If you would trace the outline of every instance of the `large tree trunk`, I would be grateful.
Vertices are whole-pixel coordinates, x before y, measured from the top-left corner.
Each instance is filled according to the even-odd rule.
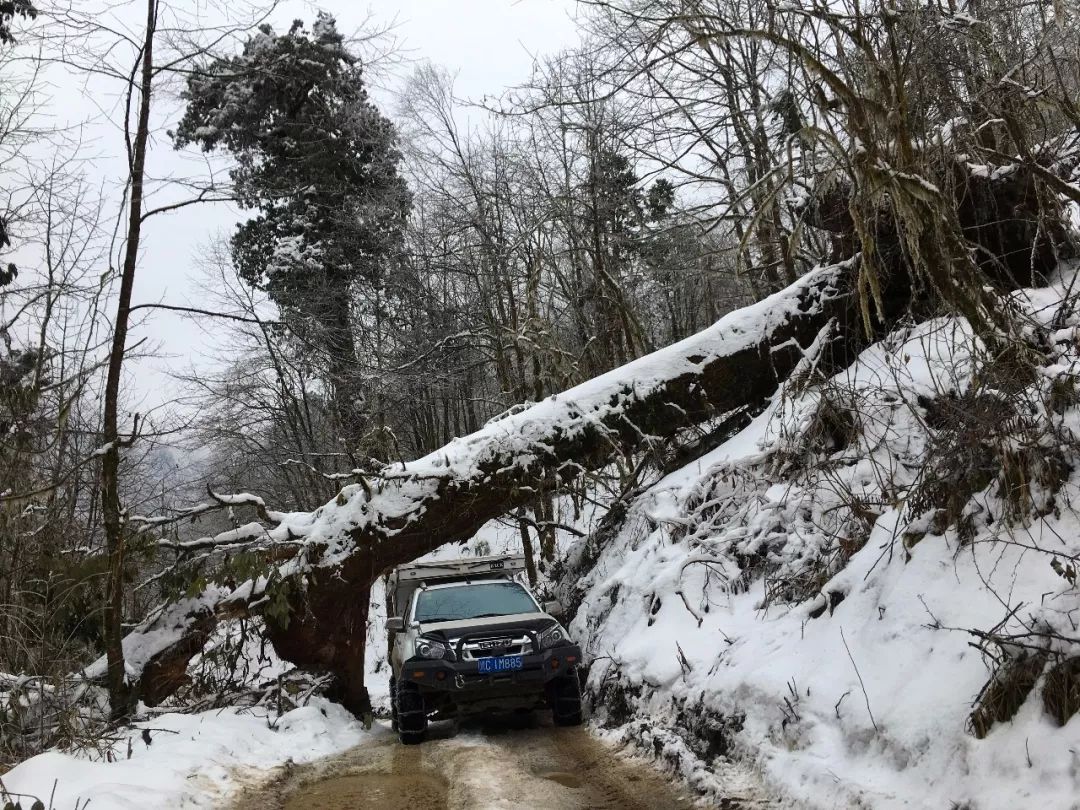
[[[272,529],[258,523],[187,545],[193,551],[212,546],[238,546],[293,558],[280,569],[289,587],[290,621],[270,625],[271,638],[280,655],[301,666],[337,673],[346,705],[361,715],[369,709],[362,678],[370,586],[387,569],[412,560],[444,544],[466,541],[488,522],[567,484],[586,471],[600,469],[622,454],[651,449],[664,467],[716,446],[757,412],[811,353],[818,374],[846,367],[876,334],[867,334],[855,288],[860,262],[855,258],[816,270],[771,297],[730,314],[698,334],[504,418],[421,459],[387,468],[376,480],[345,487],[332,502],[311,513],[261,514]],[[1026,252],[1034,279],[1054,262],[1053,252],[1039,249],[1038,211],[1022,177],[1013,174],[986,190],[990,197],[957,201],[973,242],[986,238],[1003,257]],[[929,308],[925,290],[914,289],[894,233],[882,233],[879,255],[890,256],[877,331],[884,332],[905,312]],[[844,205],[826,198],[807,214],[819,227],[842,233]],[[238,602],[262,597],[250,584],[232,596],[216,600],[217,610],[232,610]],[[1010,200],[1008,227],[982,227],[1003,212],[986,200]],[[154,654],[160,658],[183,656],[187,649],[178,644]],[[1012,272],[1002,274],[1002,286],[1018,281]],[[211,601],[199,601],[200,616]]]
[[[356,347],[351,324],[350,294],[346,284],[325,294],[327,300],[321,303],[324,334],[324,345],[327,357],[329,374],[333,390],[333,403],[338,423],[339,438],[343,444],[343,449],[355,465],[362,456],[360,447],[368,428],[366,398],[356,352]]]
[[[634,362],[487,427],[391,474],[367,492],[361,485],[347,488],[313,521],[321,528],[307,533],[310,566],[303,576],[303,586],[290,589],[290,621],[269,628],[277,653],[301,666],[334,672],[343,681],[343,703],[359,714],[370,711],[362,681],[370,584],[385,571],[449,543],[466,541],[489,521],[519,506],[535,504],[539,491],[563,487],[584,471],[603,468],[617,454],[652,447],[661,451],[688,429],[733,412],[760,409],[815,344],[820,369],[838,368],[849,363],[863,343],[857,304],[851,291],[853,263],[817,271],[763,302],[732,314],[699,335]],[[337,534],[322,538],[322,527],[332,526]],[[898,312],[905,304],[902,294],[893,302]]]

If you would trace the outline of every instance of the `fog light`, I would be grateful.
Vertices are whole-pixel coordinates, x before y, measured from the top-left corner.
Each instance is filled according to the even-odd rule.
[[[436,674],[436,679],[440,681],[445,680],[447,674],[443,671],[438,671]]]

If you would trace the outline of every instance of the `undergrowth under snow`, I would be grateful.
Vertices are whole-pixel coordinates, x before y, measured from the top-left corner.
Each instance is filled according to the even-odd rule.
[[[717,790],[717,765],[733,758],[754,766],[789,801],[815,808],[1014,810],[1080,808],[1080,715],[1060,727],[1043,705],[1050,666],[1079,654],[1080,592],[1066,565],[1080,556],[1080,518],[1072,507],[1080,487],[1080,413],[1075,396],[1048,407],[1054,391],[1073,391],[1080,340],[1080,318],[1061,307],[1073,275],[1056,286],[1017,295],[1017,305],[1048,346],[1048,360],[1034,380],[988,381],[976,341],[963,322],[944,318],[905,330],[866,350],[855,365],[824,385],[784,391],[749,427],[712,453],[659,481],[632,503],[618,533],[603,545],[583,540],[570,555],[581,606],[571,628],[592,660],[588,689],[598,698],[596,721],[616,735],[636,740],[704,790]],[[991,724],[983,740],[971,733],[973,705],[996,668],[1035,654],[1041,674],[1011,720]],[[973,408],[1004,401],[1024,406],[967,439],[977,449],[989,441],[1002,455],[981,458],[970,494],[949,477],[973,449],[954,438]],[[939,404],[962,411],[946,428],[931,413]],[[1059,454],[1066,456],[1058,478],[1040,475]],[[1017,484],[1009,463],[1026,473]]]

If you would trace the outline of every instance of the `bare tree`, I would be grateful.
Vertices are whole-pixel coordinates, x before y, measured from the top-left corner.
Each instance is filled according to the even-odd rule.
[[[194,204],[230,198],[210,181],[195,186],[169,178],[156,180],[149,174],[148,157],[151,131],[157,124],[152,115],[153,95],[168,78],[187,73],[194,60],[210,52],[221,43],[230,40],[252,23],[212,26],[186,20],[184,14],[157,0],[146,0],[138,35],[130,33],[121,10],[76,8],[57,3],[42,10],[39,38],[42,51],[38,61],[89,80],[119,83],[123,100],[121,130],[125,161],[123,197],[119,204],[109,264],[116,268],[114,310],[104,373],[100,443],[95,457],[100,459],[100,506],[108,562],[104,616],[104,639],[108,660],[108,679],[113,719],[126,718],[135,700],[125,673],[122,643],[127,552],[125,521],[126,508],[122,500],[122,463],[125,449],[131,446],[140,431],[139,417],[129,426],[120,425],[124,363],[131,353],[128,336],[132,320],[132,293],[141,254],[140,238],[147,219]],[[149,203],[151,193],[166,191],[178,187],[182,195],[161,204]],[[168,15],[164,51],[155,62],[162,15]]]

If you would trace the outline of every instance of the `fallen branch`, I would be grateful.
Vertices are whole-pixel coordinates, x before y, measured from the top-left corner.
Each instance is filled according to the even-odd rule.
[[[842,626],[840,632],[844,646],[850,661],[854,669],[864,696],[865,704],[873,726],[876,732],[881,733],[872,712],[868,695],[863,679],[855,662],[843,632]]]

